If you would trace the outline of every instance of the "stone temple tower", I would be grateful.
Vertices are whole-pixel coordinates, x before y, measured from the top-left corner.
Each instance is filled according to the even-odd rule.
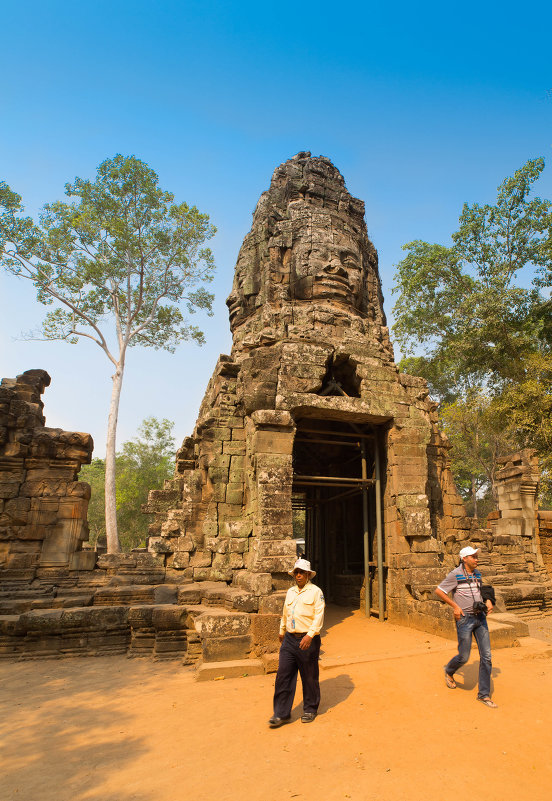
[[[275,169],[269,189],[261,195],[238,257],[232,291],[227,301],[233,338],[232,354],[221,355],[206,391],[193,435],[185,440],[177,456],[176,476],[164,490],[152,491],[145,511],[156,514],[150,528],[149,551],[163,557],[168,571],[186,582],[223,582],[241,592],[244,611],[269,611],[269,598],[289,582],[288,572],[300,548],[313,564],[329,601],[363,607],[369,613],[433,630],[449,626],[448,617],[431,595],[453,553],[474,535],[447,467],[447,444],[437,430],[436,405],[429,399],[425,381],[397,372],[386,324],[376,251],[367,234],[363,202],[351,196],[339,171],[328,159],[302,152]]]

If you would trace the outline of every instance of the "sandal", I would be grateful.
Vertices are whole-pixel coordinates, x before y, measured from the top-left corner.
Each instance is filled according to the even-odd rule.
[[[480,697],[478,696],[477,700],[481,702],[490,708],[497,708],[497,704],[491,700],[492,699],[488,696],[484,697]]]
[[[446,684],[449,689],[453,689],[457,688],[457,685],[452,675],[449,674],[445,672],[445,680]]]

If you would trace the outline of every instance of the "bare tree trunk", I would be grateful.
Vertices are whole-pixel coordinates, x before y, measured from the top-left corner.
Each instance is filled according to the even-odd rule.
[[[471,487],[473,502],[473,517],[477,519],[478,516],[477,511],[477,495],[476,482],[474,476],[471,479]]]
[[[116,503],[116,473],[115,466],[116,444],[116,435],[119,406],[124,370],[124,352],[112,378],[113,383],[109,415],[106,448],[105,497],[105,516],[108,553],[120,553],[120,546],[117,528]]]

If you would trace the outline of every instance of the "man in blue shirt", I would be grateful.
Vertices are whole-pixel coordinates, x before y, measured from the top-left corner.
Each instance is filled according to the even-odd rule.
[[[486,618],[486,614],[492,611],[493,607],[491,600],[483,601],[481,590],[481,574],[477,569],[479,549],[468,546],[460,550],[460,565],[450,572],[435,590],[437,597],[452,607],[457,630],[458,642],[458,654],[452,658],[445,667],[445,682],[450,689],[455,689],[457,685],[454,679],[454,673],[469,660],[473,635],[477,642],[480,658],[478,700],[493,709],[497,706],[490,698],[492,665],[489,633]]]

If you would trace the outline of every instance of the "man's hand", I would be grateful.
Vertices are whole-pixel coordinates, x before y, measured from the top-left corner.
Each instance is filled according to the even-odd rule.
[[[487,610],[487,614],[488,614],[492,613],[494,608],[492,603],[488,598],[485,603],[486,603]]]
[[[305,650],[309,648],[313,638],[306,634],[305,634],[301,640],[299,646],[301,650]]]
[[[464,613],[461,608],[457,605],[456,604],[453,608],[454,619],[457,621],[463,616],[465,616]]]
[[[286,634],[279,633],[279,642],[282,643],[284,639],[285,635]]]

